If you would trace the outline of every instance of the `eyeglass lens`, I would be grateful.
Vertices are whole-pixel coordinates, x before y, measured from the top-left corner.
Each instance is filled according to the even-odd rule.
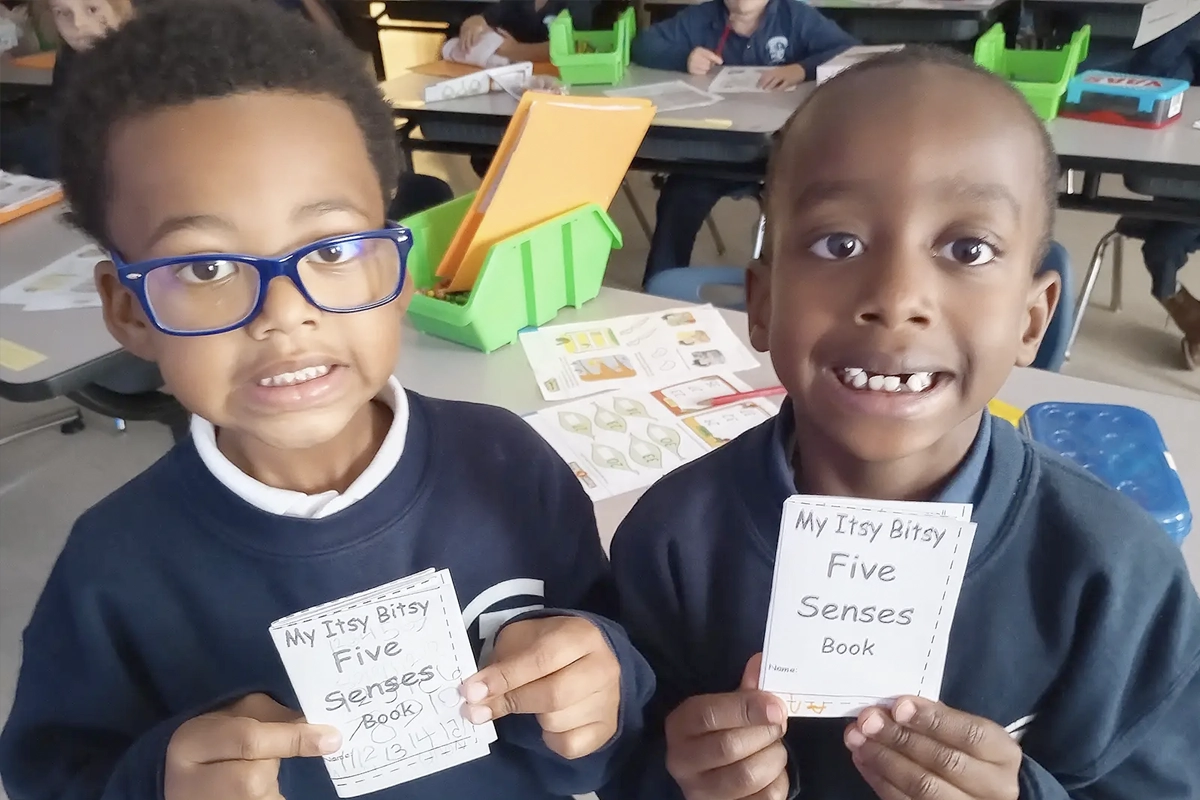
[[[161,327],[180,332],[195,332],[221,329],[236,325],[252,313],[258,301],[260,286],[259,272],[252,264],[236,260],[199,260],[154,268],[145,276],[146,297]],[[310,252],[296,265],[301,283],[315,304],[328,311],[347,311],[381,302],[396,291],[401,269],[400,251],[393,239],[376,237],[346,241]]]

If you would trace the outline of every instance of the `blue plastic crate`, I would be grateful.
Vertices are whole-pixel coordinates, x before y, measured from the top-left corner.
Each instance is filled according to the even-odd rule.
[[[1124,406],[1074,403],[1044,403],[1028,408],[1021,425],[1032,438],[1080,465],[1139,504],[1154,517],[1174,541],[1181,544],[1191,529],[1192,515],[1182,483],[1156,422],[1150,415],[1138,409]]]

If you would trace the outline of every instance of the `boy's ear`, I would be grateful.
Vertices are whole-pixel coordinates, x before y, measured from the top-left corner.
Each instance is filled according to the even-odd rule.
[[[771,271],[769,266],[762,261],[756,259],[747,267],[746,284],[746,300],[749,328],[749,336],[752,346],[759,352],[767,352],[769,348],[769,338],[771,305],[770,300]]]
[[[119,282],[115,267],[111,261],[105,260],[97,264],[94,271],[95,281],[102,303],[103,316],[107,329],[123,348],[139,358],[148,361],[155,361],[153,343],[153,330],[136,296]]]
[[[1027,303],[1026,325],[1023,331],[1016,362],[1017,366],[1026,367],[1033,363],[1061,297],[1061,278],[1056,270],[1046,270],[1034,276]]]

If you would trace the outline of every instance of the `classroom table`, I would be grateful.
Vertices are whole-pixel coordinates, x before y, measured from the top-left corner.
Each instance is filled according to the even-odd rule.
[[[803,87],[792,92],[732,95],[713,105],[658,114],[634,161],[633,168],[651,171],[696,172],[711,176],[747,181],[761,180],[770,137],[786,122],[808,90]],[[400,139],[403,149],[488,155],[494,151],[517,106],[517,101],[504,91],[428,104],[422,100],[424,88],[445,79],[408,71],[380,85],[385,96],[407,124],[401,128]],[[572,86],[572,94],[596,96],[614,88],[633,88],[671,81],[683,81],[705,89],[712,78],[631,66],[618,86]]]
[[[1062,168],[1090,173],[1078,191],[1059,197],[1063,208],[1163,219],[1200,221],[1200,204],[1157,198],[1134,199],[1100,194],[1100,173],[1200,180],[1200,132],[1191,125],[1200,118],[1200,86],[1186,91],[1181,120],[1158,131],[1060,118],[1048,124]],[[791,92],[731,95],[715,105],[659,114],[631,166],[635,169],[657,172],[684,172],[744,181],[763,180],[770,138],[814,88],[810,82]],[[406,124],[400,129],[400,145],[407,151],[416,150],[476,154],[493,153],[518,102],[504,91],[428,104],[422,100],[424,88],[442,79],[410,71],[382,84],[382,90]],[[647,69],[633,65],[619,86],[634,87],[679,79],[705,89],[713,78]],[[597,95],[612,87],[578,86],[570,91],[582,95]]]
[[[9,59],[0,56],[0,84],[16,86],[28,86],[47,87],[52,84],[53,68],[26,66],[12,63]]]
[[[65,396],[84,407],[103,415],[126,420],[155,420],[177,429],[182,420],[178,407],[171,398],[141,385],[124,392],[113,388],[113,376],[130,375],[138,381],[141,375],[152,375],[153,370],[120,348],[107,330],[99,308],[28,312],[17,306],[0,305],[0,338],[43,355],[41,362],[15,369],[10,364],[0,363],[0,397],[15,402],[36,402]],[[0,286],[7,286],[87,244],[88,238],[62,220],[63,207],[59,205],[29,215],[0,226]],[[61,422],[70,430],[78,419],[78,409],[70,409],[47,420],[37,420],[17,431],[0,431],[0,442]]]
[[[396,374],[407,388],[431,396],[492,404],[526,415],[546,407],[520,346],[509,346],[486,356],[456,344],[413,331],[406,323]],[[1109,385],[1033,369],[1015,369],[998,397],[1022,409],[1046,400],[1120,404],[1139,407],[1156,418],[1178,467],[1193,511],[1200,519],[1200,435],[1200,401]],[[591,321],[630,314],[654,312],[686,304],[651,296],[613,289],[603,289],[599,297],[579,310],[565,309],[553,324]],[[598,502],[596,509],[601,534],[607,544],[616,527],[639,496],[635,492]],[[760,355],[761,368],[738,375],[755,388],[778,385],[767,356]],[[721,311],[735,332],[749,347],[746,314],[733,311]],[[1190,548],[1193,574],[1200,580],[1200,533],[1193,532],[1184,546]]]

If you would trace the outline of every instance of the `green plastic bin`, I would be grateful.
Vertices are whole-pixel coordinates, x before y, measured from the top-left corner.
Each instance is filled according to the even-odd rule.
[[[1070,43],[1060,50],[1013,50],[1005,48],[1005,32],[1002,24],[996,24],[977,40],[974,57],[976,63],[1008,79],[1021,91],[1036,113],[1044,120],[1052,120],[1057,116],[1060,103],[1068,83],[1074,76],[1080,63],[1087,57],[1090,40],[1090,26],[1084,26],[1073,34]]]
[[[436,271],[474,197],[472,193],[400,221],[414,233],[406,269],[418,292],[413,298],[408,313],[417,330],[489,353],[516,340],[522,329],[547,324],[568,304],[577,308],[598,295],[611,250],[622,246],[621,234],[607,213],[597,204],[587,204],[494,244],[487,255],[472,291],[464,305],[419,293],[433,288],[437,282]]]
[[[575,31],[569,10],[561,11],[549,28],[550,60],[558,69],[562,81],[568,85],[615,84],[622,79],[630,62],[631,44],[636,31],[635,9],[629,8],[622,12],[611,30],[597,31]]]

